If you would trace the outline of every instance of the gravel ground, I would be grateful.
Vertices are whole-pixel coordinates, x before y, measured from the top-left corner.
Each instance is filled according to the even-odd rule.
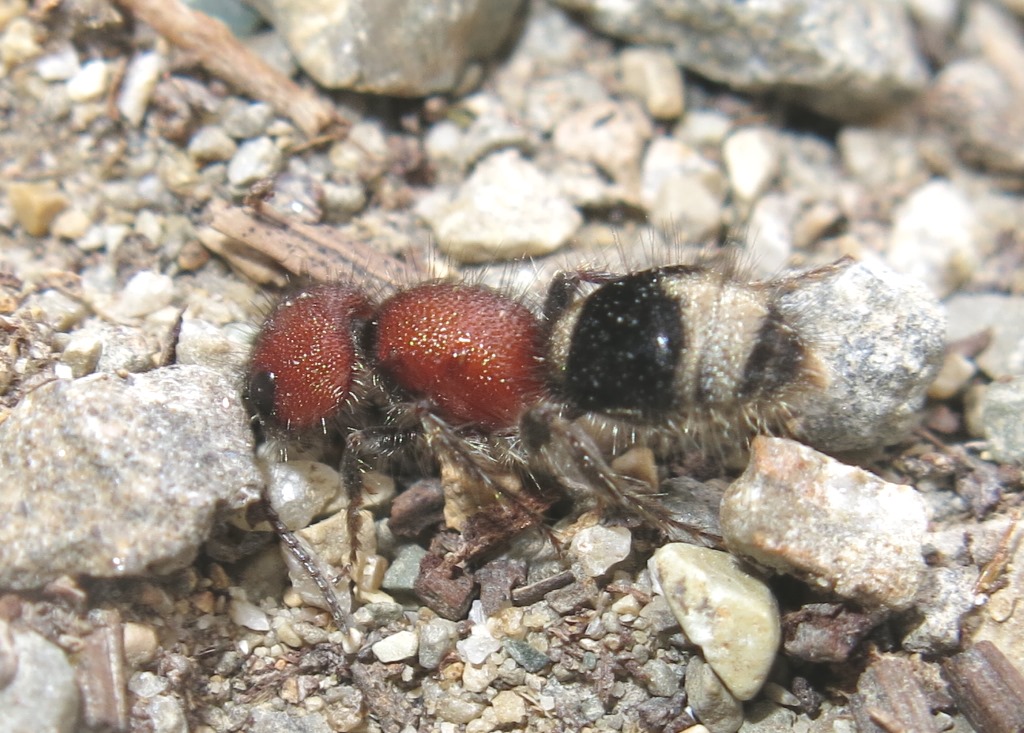
[[[246,54],[217,67],[199,31],[154,33],[164,13],[139,2],[73,1],[35,4],[0,2],[0,502],[0,730],[20,731],[698,731],[725,732],[1024,731],[1024,544],[1020,540],[1024,372],[1024,7],[1018,1],[705,3],[430,3],[352,3],[363,15],[329,24],[310,3],[256,2],[277,33],[236,18]],[[790,283],[779,301],[837,379],[798,401],[803,442],[759,437],[741,462],[634,451],[615,457],[614,470],[658,484],[662,504],[716,548],[669,541],[650,522],[581,500],[554,524],[561,552],[537,530],[506,538],[456,579],[434,571],[459,535],[439,530],[445,494],[430,460],[394,462],[368,474],[358,596],[346,631],[338,629],[317,586],[254,507],[263,492],[328,576],[346,567],[350,548],[335,446],[262,434],[242,396],[250,343],[278,297],[304,281],[354,279],[376,296],[432,271],[500,285],[536,309],[554,272],[583,265],[612,270],[694,258],[725,242],[738,246],[748,277]],[[791,281],[781,272],[827,266],[845,256],[857,261]]]

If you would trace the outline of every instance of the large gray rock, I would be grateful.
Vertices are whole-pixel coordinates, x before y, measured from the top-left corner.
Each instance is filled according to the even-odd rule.
[[[302,68],[319,83],[327,87],[398,96],[422,96],[456,90],[474,63],[487,60],[507,41],[524,6],[521,0],[279,0],[253,0],[253,4],[283,37]]]
[[[781,295],[780,306],[788,321],[810,346],[825,381],[824,389],[807,390],[790,404],[795,417],[791,431],[802,440],[830,454],[887,445],[903,437],[916,420],[927,389],[941,365],[946,340],[944,311],[932,295],[920,284],[877,263],[862,262],[844,265],[799,280],[799,285]]]
[[[866,118],[902,102],[923,88],[927,80],[926,67],[915,46],[913,30],[904,5],[886,0],[864,0],[855,3],[844,0],[784,0],[768,3],[744,3],[725,0],[643,0],[627,3],[610,3],[597,0],[557,0],[562,7],[581,12],[599,30],[633,42],[669,46],[680,65],[742,91],[781,93],[825,115],[846,119]]]
[[[109,577],[171,571],[189,564],[208,535],[220,506],[240,506],[255,497],[262,482],[255,466],[253,437],[237,385],[230,377],[203,367],[179,365],[125,378],[103,373],[73,381],[53,381],[27,395],[0,427],[0,513],[5,518],[0,528],[0,588],[22,589],[39,587],[64,574]]]

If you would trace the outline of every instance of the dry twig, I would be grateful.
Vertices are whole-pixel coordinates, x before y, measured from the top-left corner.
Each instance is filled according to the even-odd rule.
[[[223,23],[199,11],[190,9],[179,0],[116,0],[138,19],[149,25],[171,43],[196,55],[207,70],[249,96],[269,103],[275,110],[291,118],[307,137],[313,137],[331,123],[343,123],[342,119],[327,101],[310,91],[301,87],[271,67],[242,44]]]
[[[426,273],[406,263],[384,254],[365,242],[343,237],[328,227],[308,225],[281,217],[269,207],[261,208],[259,217],[241,208],[230,208],[223,204],[215,203],[211,205],[213,229],[267,256],[292,273],[319,281],[331,281],[347,270],[358,282],[375,283],[383,290],[423,280]]]

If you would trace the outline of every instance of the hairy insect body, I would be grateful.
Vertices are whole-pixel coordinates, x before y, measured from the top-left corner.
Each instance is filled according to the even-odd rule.
[[[712,545],[719,539],[673,518],[659,499],[657,482],[617,472],[612,456],[640,442],[660,453],[699,451],[717,463],[740,458],[755,434],[791,436],[827,452],[870,449],[899,440],[914,420],[943,354],[945,329],[941,307],[923,289],[884,268],[850,260],[766,281],[746,279],[731,260],[693,265],[672,265],[617,275],[588,271],[558,274],[550,285],[541,317],[509,295],[482,286],[434,281],[412,286],[376,304],[352,285],[319,286],[285,301],[270,316],[253,350],[248,392],[264,423],[291,431],[329,430],[344,442],[339,468],[348,498],[348,535],[357,537],[361,522],[357,512],[367,465],[416,444],[434,459],[444,484],[447,525],[461,530],[463,546],[446,553],[436,568],[450,579],[493,546],[528,526],[542,526],[542,514],[564,495],[593,507],[612,506],[671,537]],[[383,417],[379,423],[342,425],[341,421],[364,414]]]
[[[786,433],[791,395],[820,385],[822,378],[808,344],[788,321],[778,299],[785,282],[752,283],[736,278],[731,271],[700,266],[668,266],[634,273],[604,282],[589,294],[577,296],[553,317],[547,353],[555,392],[573,411],[598,413],[641,427],[664,428],[702,448],[718,448],[721,441],[744,441],[755,433]]]

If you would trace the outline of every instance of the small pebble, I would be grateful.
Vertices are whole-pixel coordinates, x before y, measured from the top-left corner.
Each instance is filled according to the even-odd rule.
[[[762,564],[801,578],[815,586],[870,607],[906,608],[912,601],[923,578],[925,566],[922,550],[928,521],[925,502],[913,487],[888,483],[863,470],[843,464],[793,440],[759,437],[753,440],[749,468],[726,490],[721,507],[722,534],[730,550]]]
[[[956,351],[950,351],[946,354],[941,368],[934,381],[929,388],[928,393],[929,398],[936,400],[944,400],[949,399],[962,391],[977,372],[977,367],[973,361]]]
[[[761,195],[779,172],[779,144],[773,132],[766,128],[747,127],[739,129],[727,137],[723,144],[722,153],[733,194],[742,202],[751,202]]]
[[[53,221],[69,204],[69,200],[52,181],[38,182],[11,182],[6,187],[7,195],[17,221],[29,235],[38,237],[45,236],[49,231]]]
[[[716,236],[722,227],[723,217],[723,197],[707,184],[701,174],[683,173],[666,179],[654,199],[650,210],[653,223],[663,232],[686,242],[704,242]]]
[[[0,72],[38,56],[43,50],[37,39],[41,32],[34,23],[25,17],[15,17],[2,29],[4,33],[0,37],[0,59],[2,63]]]
[[[511,690],[504,690],[497,693],[491,701],[491,707],[494,712],[496,721],[501,726],[519,726],[527,722],[527,710],[525,700],[518,694]]]
[[[501,649],[501,643],[488,631],[486,626],[478,624],[474,626],[469,636],[457,642],[456,647],[461,657],[471,664],[483,664],[491,654]]]
[[[346,512],[342,510],[335,514],[296,532],[301,539],[308,543],[321,562],[341,569],[350,565],[351,547]],[[312,580],[303,566],[288,552],[283,552],[291,582],[307,604],[319,607],[324,605],[323,593]],[[361,510],[359,523],[360,531],[358,541],[359,553],[364,559],[376,555],[376,538],[371,513]],[[347,593],[341,593],[338,597],[347,597]]]
[[[283,159],[281,151],[269,137],[259,137],[245,142],[240,146],[228,164],[227,173],[228,180],[233,186],[240,187],[247,186],[259,180],[272,176],[280,170]]]
[[[634,47],[625,49],[620,55],[619,61],[621,70],[623,87],[631,94],[641,100],[652,117],[659,120],[668,120],[680,118],[684,112],[685,99],[682,73],[669,52],[660,48],[642,48]]]
[[[267,497],[288,529],[298,530],[309,526],[314,518],[320,514],[328,503],[337,496],[341,488],[340,475],[328,465],[314,461],[292,460],[284,462],[273,460],[266,466],[267,482]]]
[[[605,101],[590,105],[563,118],[556,127],[553,136],[553,143],[559,152],[576,160],[592,162],[613,180],[632,191],[638,191],[640,184],[640,163],[645,147],[653,132],[652,124],[638,104],[631,101],[621,102]]]
[[[1024,374],[1024,296],[995,293],[962,293],[953,296],[946,303],[948,318],[948,340],[952,342],[988,332],[990,339],[989,344],[974,360],[984,373],[993,379],[1014,375]]]
[[[763,695],[774,702],[789,707],[798,708],[802,705],[800,699],[795,695],[784,687],[774,682],[767,682],[762,690]]]
[[[989,443],[992,455],[998,462],[1024,464],[1024,422],[1020,419],[1024,411],[1024,376],[1018,376],[1004,382],[994,382],[988,386],[982,404],[982,419],[984,434]]]
[[[680,681],[670,665],[663,660],[655,658],[648,661],[642,666],[642,677],[648,692],[652,695],[662,697],[670,697],[678,691]]]
[[[130,692],[140,698],[151,698],[168,690],[170,686],[169,680],[152,672],[144,671],[132,675],[129,681],[128,688]]]
[[[39,310],[39,319],[58,332],[68,332],[80,323],[90,314],[88,308],[81,300],[73,298],[57,290],[45,290],[36,297],[30,297],[29,302]]]
[[[177,363],[203,366],[229,373],[242,374],[249,360],[249,345],[233,338],[229,331],[199,318],[191,318],[186,315],[182,319],[175,350]]]
[[[673,137],[660,136],[651,141],[643,158],[642,170],[641,198],[656,226],[668,235],[683,241],[705,241],[718,232],[722,224],[724,198],[727,193],[726,179],[719,166],[702,155],[696,148]]]
[[[535,80],[527,89],[524,104],[524,112],[525,120],[529,126],[545,134],[550,133],[558,123],[570,113],[591,104],[608,100],[609,96],[602,82],[590,74],[574,69]]]
[[[736,558],[724,552],[679,543],[662,546],[650,559],[649,567],[672,611],[689,640],[701,648],[704,657],[736,698],[747,701],[756,694],[766,679],[777,652],[781,636],[779,612],[776,601],[765,583],[747,572]]]
[[[284,618],[278,617],[273,625],[274,632],[280,642],[294,649],[302,647],[304,642],[302,638],[291,623]]]
[[[126,622],[123,627],[123,639],[125,660],[133,667],[137,668],[147,664],[153,660],[159,647],[159,639],[154,628],[146,624],[131,622]]]
[[[505,639],[503,645],[506,653],[528,672],[537,673],[544,669],[551,661],[550,657],[536,649],[525,640],[513,639]]]
[[[784,271],[791,257],[794,246],[794,223],[799,211],[800,204],[795,197],[782,193],[770,192],[760,197],[754,204],[746,225],[752,236],[746,248],[745,256],[748,256],[755,273],[768,276]]]
[[[84,210],[73,207],[61,211],[52,221],[49,231],[56,237],[69,240],[77,240],[85,236],[94,220]]]
[[[428,553],[424,548],[418,545],[404,545],[398,548],[391,563],[384,576],[382,587],[392,593],[404,592],[409,593],[415,591],[415,580],[419,576],[421,559]]]
[[[937,296],[944,297],[970,278],[977,266],[977,218],[968,197],[952,182],[934,179],[913,192],[894,213],[892,233],[886,255],[887,262],[894,270],[911,276],[926,284]]]
[[[72,44],[62,45],[52,52],[38,59],[35,64],[36,71],[40,78],[48,82],[65,81],[73,76],[80,68],[79,55]]]
[[[736,733],[744,723],[743,704],[734,697],[715,673],[711,665],[698,657],[693,657],[687,665],[685,676],[685,689],[688,703],[693,709],[697,717],[713,733]]]
[[[273,110],[268,104],[260,102],[250,103],[237,98],[233,98],[225,104],[225,110],[222,114],[221,125],[223,132],[233,138],[241,140],[258,137],[264,135],[273,116]]]
[[[117,109],[131,126],[138,127],[142,121],[160,76],[163,72],[164,60],[157,52],[147,52],[136,55],[129,64],[120,88],[121,91],[117,101]]]
[[[238,148],[237,144],[221,127],[207,126],[199,129],[192,137],[188,146],[188,153],[194,159],[201,162],[223,161],[231,159],[235,154]]]
[[[484,705],[463,695],[453,694],[446,692],[442,701],[438,704],[437,715],[439,719],[449,723],[465,725],[481,717],[485,709]]]
[[[953,567],[929,567],[914,603],[914,613],[908,616],[913,619],[907,625],[908,629],[903,638],[901,646],[905,651],[927,655],[955,652],[961,646],[961,627],[965,616],[975,610],[975,588],[980,574],[975,566],[957,566]]]
[[[405,660],[416,656],[419,646],[418,636],[414,631],[404,630],[384,638],[372,645],[371,650],[380,662],[389,663]]]
[[[101,59],[95,59],[84,64],[66,83],[66,87],[69,98],[76,102],[90,102],[100,99],[107,91],[107,86],[109,78],[109,68],[107,62]]]
[[[73,334],[64,348],[61,358],[61,362],[69,367],[72,378],[78,378],[91,373],[95,370],[104,346],[96,333],[90,330],[80,330]]]
[[[330,164],[335,171],[365,180],[374,180],[382,174],[389,157],[388,141],[380,123],[365,121],[354,124],[345,139],[339,141],[332,146],[328,153]]]
[[[570,551],[579,563],[587,577],[597,577],[603,575],[613,566],[629,556],[632,536],[626,527],[609,527],[597,525],[582,530],[574,536],[570,545]]]
[[[120,294],[114,307],[119,315],[128,318],[142,318],[170,305],[174,297],[174,280],[168,275],[150,270],[143,270],[133,275]]]
[[[446,619],[435,618],[429,621],[422,626],[419,631],[419,645],[418,660],[420,665],[426,669],[437,669],[441,661],[454,647],[455,641],[458,635],[456,624]]]
[[[254,604],[245,600],[237,599],[233,599],[229,606],[229,616],[234,624],[256,631],[268,631],[271,627],[267,614]]]
[[[462,678],[462,682],[466,691],[473,693],[482,693],[487,690],[498,676],[498,670],[497,666],[488,662],[480,664],[467,663],[464,668]]]
[[[814,353],[829,377],[825,390],[811,390],[793,397],[794,429],[809,444],[830,454],[877,447],[900,441],[917,422],[927,388],[939,367],[946,348],[945,312],[930,292],[911,278],[896,273],[880,263],[867,261],[839,265],[780,296],[780,307],[789,312],[792,326],[814,345]]]
[[[574,234],[582,222],[582,217],[557,188],[534,164],[526,160],[514,149],[493,154],[481,161],[453,198],[427,196],[416,210],[431,225],[443,253],[463,262],[477,262],[547,254],[559,248]]]

